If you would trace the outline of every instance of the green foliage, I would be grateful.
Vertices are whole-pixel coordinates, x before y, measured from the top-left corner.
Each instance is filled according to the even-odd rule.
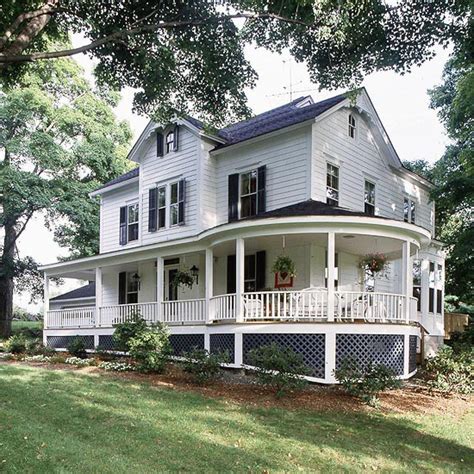
[[[474,349],[472,344],[461,344],[454,347],[445,346],[441,348],[435,356],[427,359],[426,366],[426,370],[430,378],[429,383],[432,388],[447,393],[454,393],[469,394],[474,392]]]
[[[170,353],[169,336],[169,332],[165,324],[160,323],[147,326],[128,341],[129,353],[132,358],[136,361],[138,370],[145,373],[152,372],[162,373],[164,369]]]
[[[373,273],[383,273],[386,269],[389,264],[387,257],[383,254],[379,253],[372,253],[364,256],[360,261],[360,268],[367,270]]]
[[[69,357],[65,359],[64,363],[71,365],[74,365],[80,367],[95,365],[95,360],[93,359],[87,359],[79,357]]]
[[[121,323],[115,325],[115,331],[113,335],[113,339],[116,345],[118,350],[126,352],[130,350],[129,344],[132,339],[143,332],[147,329],[147,323],[138,313],[131,316],[128,321]]]
[[[309,371],[301,355],[295,352],[290,348],[281,346],[275,343],[271,343],[252,350],[249,353],[250,364],[254,367],[259,382],[264,385],[268,385],[276,390],[276,396],[281,397],[291,391],[303,389],[306,385],[306,381],[303,376],[308,375]]]
[[[98,345],[95,349],[95,356],[99,359],[103,361],[112,361],[116,359],[116,356],[113,351],[111,351],[100,345]]]
[[[185,286],[189,288],[192,288],[195,282],[195,279],[193,275],[188,271],[181,270],[177,270],[174,277],[172,281],[172,285],[175,287],[180,287]]]
[[[397,379],[393,370],[381,364],[375,364],[371,363],[364,367],[351,358],[343,360],[340,367],[334,371],[336,379],[350,395],[356,396],[371,406],[377,406],[378,402],[378,394],[383,391],[401,387],[401,382]]]
[[[275,260],[272,267],[271,271],[274,273],[287,274],[291,277],[296,277],[296,266],[293,260],[289,256],[285,255],[279,255]]]
[[[84,358],[87,356],[85,344],[82,338],[80,337],[76,337],[71,340],[67,347],[67,350],[71,356],[78,358]]]
[[[221,364],[229,363],[229,355],[227,352],[221,353],[211,353],[204,349],[195,349],[182,355],[184,359],[183,363],[184,371],[192,375],[195,381],[200,384],[203,384],[215,379],[219,374]]]
[[[6,342],[5,346],[7,350],[7,352],[10,352],[14,354],[24,353],[26,350],[27,339],[22,335],[12,335]]]

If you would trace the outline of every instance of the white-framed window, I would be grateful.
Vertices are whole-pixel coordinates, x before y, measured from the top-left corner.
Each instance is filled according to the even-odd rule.
[[[139,203],[134,203],[127,206],[127,230],[128,242],[133,241],[138,239],[139,229]]]
[[[412,293],[413,297],[417,298],[417,311],[421,311],[421,260],[413,260],[413,291]]]
[[[443,268],[442,264],[437,263],[436,282],[437,287],[436,292],[436,311],[437,315],[442,313],[443,298],[443,289],[442,291],[443,283]]]
[[[165,144],[166,148],[166,153],[168,153],[172,151],[174,151],[174,133],[175,132],[171,131],[166,135],[166,140]]]
[[[357,138],[356,137],[357,130],[356,129],[356,119],[353,114],[349,114],[348,119],[348,136],[353,139]]]
[[[165,228],[166,226],[166,186],[159,186],[157,189],[157,193],[158,225],[158,229]]]
[[[138,303],[138,297],[139,285],[138,281],[134,276],[137,272],[127,272],[126,295],[126,300],[127,304],[131,304]]]
[[[435,263],[431,261],[429,263],[429,291],[428,310],[431,314],[435,312]]]
[[[327,163],[327,184],[326,188],[327,204],[335,206],[339,206],[339,168],[331,163]]]
[[[404,200],[403,210],[404,220],[406,222],[415,223],[416,213],[416,205],[415,201],[405,197]]]
[[[171,183],[170,186],[170,200],[169,211],[170,219],[169,217],[170,226],[172,226],[184,224],[184,196],[185,192],[184,188],[185,184],[185,179],[179,181]]]
[[[364,211],[366,214],[371,216],[375,215],[375,184],[365,179],[364,190]]]
[[[240,218],[255,216],[257,212],[258,177],[258,171],[256,169],[240,174],[239,185],[240,207]]]

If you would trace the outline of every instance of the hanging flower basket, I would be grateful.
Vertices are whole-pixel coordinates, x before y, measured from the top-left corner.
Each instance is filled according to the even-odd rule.
[[[289,257],[285,255],[279,255],[275,260],[272,267],[272,273],[279,273],[284,280],[286,277],[296,277],[296,267],[294,261]]]
[[[177,271],[172,281],[172,285],[175,287],[185,287],[192,288],[195,282],[195,278],[189,271],[177,270]]]
[[[375,274],[385,272],[388,266],[388,261],[387,257],[383,254],[379,253],[375,253],[373,254],[368,254],[363,257],[360,262],[360,267],[365,270],[369,270],[371,272]]]

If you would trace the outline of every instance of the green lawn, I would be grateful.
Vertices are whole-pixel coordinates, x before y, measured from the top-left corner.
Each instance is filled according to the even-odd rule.
[[[19,330],[27,328],[30,329],[41,329],[42,327],[42,322],[40,321],[29,321],[15,320],[13,321],[12,322],[12,332],[14,333],[18,331]]]
[[[292,411],[283,409],[251,408],[218,399],[210,399],[191,392],[180,392],[167,388],[157,388],[145,383],[92,374],[50,370],[14,365],[0,365],[0,472],[153,472],[170,470],[199,472],[262,471],[339,471],[356,472],[377,470],[414,472],[419,471],[474,472],[473,450],[469,449],[474,421],[473,414],[455,418],[449,415],[401,415],[362,411],[357,413]]]

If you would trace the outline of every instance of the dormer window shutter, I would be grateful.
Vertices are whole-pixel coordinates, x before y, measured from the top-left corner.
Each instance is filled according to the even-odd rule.
[[[185,223],[185,207],[186,187],[186,183],[185,179],[181,179],[183,180],[180,180],[178,190],[179,188],[178,195],[178,224],[180,225],[184,225]]]
[[[162,157],[164,154],[164,138],[162,133],[161,132],[157,132],[156,139],[156,154],[158,157]]]
[[[239,174],[233,174],[228,176],[228,221],[230,222],[238,220],[238,213],[239,191]]]
[[[127,208],[127,206],[120,207],[120,219],[119,238],[119,245],[123,245],[127,244]]]
[[[257,215],[266,212],[266,166],[262,166],[258,168],[258,177],[257,181],[258,185],[257,206]]]
[[[148,231],[153,232],[157,230],[157,188],[153,188],[149,190],[149,201],[148,224]]]
[[[178,151],[179,141],[179,126],[177,125],[175,125],[173,133],[173,151]]]

